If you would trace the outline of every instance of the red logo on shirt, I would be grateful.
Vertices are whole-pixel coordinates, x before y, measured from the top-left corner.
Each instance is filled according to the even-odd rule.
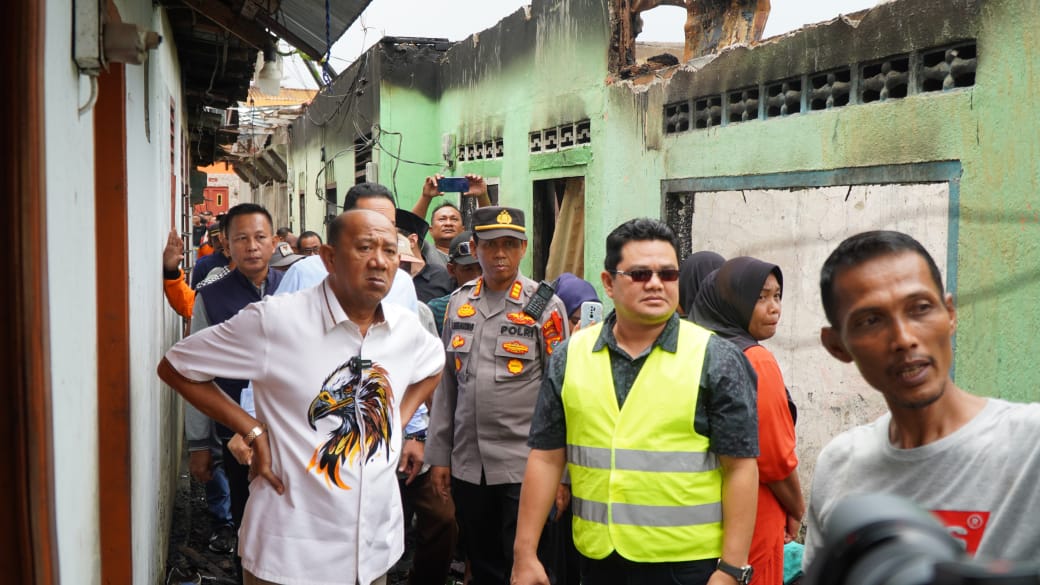
[[[932,512],[946,527],[950,535],[964,543],[967,552],[974,556],[984,533],[990,513],[986,511],[962,511],[938,510]]]

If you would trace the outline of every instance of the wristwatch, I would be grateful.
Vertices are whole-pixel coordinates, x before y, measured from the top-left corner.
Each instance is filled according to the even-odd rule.
[[[738,585],[748,585],[751,579],[753,573],[753,569],[751,565],[745,565],[741,567],[738,567],[725,562],[724,560],[720,558],[716,569],[732,577],[737,581]]]

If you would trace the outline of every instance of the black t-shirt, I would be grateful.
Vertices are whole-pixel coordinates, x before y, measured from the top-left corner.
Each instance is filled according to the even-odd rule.
[[[426,264],[424,268],[412,278],[418,300],[422,302],[427,302],[432,299],[443,296],[452,292],[454,288],[450,275],[445,268],[436,265]]]

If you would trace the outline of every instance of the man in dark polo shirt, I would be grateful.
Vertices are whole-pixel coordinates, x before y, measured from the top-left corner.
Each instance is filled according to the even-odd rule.
[[[218,280],[198,289],[192,314],[191,330],[193,334],[212,325],[220,324],[233,316],[246,306],[274,293],[283,276],[283,271],[269,269],[269,265],[275,246],[273,225],[270,214],[264,207],[249,202],[230,208],[220,226],[236,268]],[[212,458],[208,448],[213,422],[189,405],[186,409],[186,424],[190,455],[190,468],[193,476],[201,480],[206,479],[212,467]],[[240,525],[248,493],[248,467],[237,463],[227,446],[234,434],[223,425],[216,425],[216,433],[224,448],[223,461],[230,488],[232,517],[236,526]],[[217,385],[235,401],[239,402],[241,393],[249,381],[216,378]]]
[[[446,268],[430,262],[422,248],[422,244],[429,229],[429,224],[419,216],[406,210],[398,208],[396,212],[396,226],[399,232],[408,238],[410,254],[421,259],[421,268],[413,264],[409,271],[412,276],[418,300],[425,303],[432,299],[448,294],[455,288],[452,284],[450,276]]]

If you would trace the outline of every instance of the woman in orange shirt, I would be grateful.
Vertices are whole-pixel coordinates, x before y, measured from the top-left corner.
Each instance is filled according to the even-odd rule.
[[[805,508],[797,468],[796,442],[794,426],[795,411],[785,386],[779,366],[772,354],[758,343],[774,336],[780,318],[783,278],[779,267],[751,257],[738,257],[728,261],[705,279],[694,303],[692,320],[737,345],[749,360],[758,375],[757,398],[759,425],[759,488],[757,514],[749,561],[754,570],[751,584],[756,585],[783,585],[784,543],[797,536]]]

